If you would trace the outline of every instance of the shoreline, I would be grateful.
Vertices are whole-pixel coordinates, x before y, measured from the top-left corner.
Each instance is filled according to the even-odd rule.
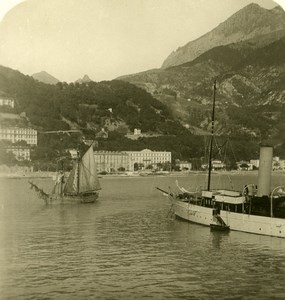
[[[38,178],[54,178],[52,177],[56,175],[56,172],[29,172],[21,173],[23,172],[20,172],[16,173],[0,173],[0,178],[13,179],[21,179]]]
[[[189,172],[175,172],[160,174],[145,173],[139,174],[140,173],[128,174],[114,174],[98,175],[99,179],[108,178],[134,178],[157,177],[181,177],[195,175],[207,175],[207,171],[191,171]],[[13,179],[28,179],[32,178],[36,179],[36,178],[40,179],[49,178],[54,178],[57,173],[55,172],[26,172],[24,173],[20,172],[12,173],[8,173],[2,172],[0,174],[0,178]],[[218,175],[239,175],[252,174],[257,175],[259,170],[249,171],[241,171],[233,170],[231,171],[213,171],[212,174],[213,176]],[[272,171],[272,175],[277,174],[285,174],[285,171],[281,170]]]

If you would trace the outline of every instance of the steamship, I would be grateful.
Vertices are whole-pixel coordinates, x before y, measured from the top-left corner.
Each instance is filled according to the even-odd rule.
[[[192,193],[181,188],[179,193],[168,192],[168,196],[172,202],[174,212],[176,216],[185,220],[192,222],[209,226],[213,229],[218,230],[234,230],[263,235],[279,237],[285,238],[285,196],[283,186],[279,186],[270,191],[273,147],[262,147],[260,150],[260,163],[257,186],[250,184],[245,186],[243,191],[219,190],[206,190],[199,193]]]
[[[285,195],[283,186],[278,186],[271,191],[271,178],[273,151],[273,147],[265,146],[260,148],[260,156],[258,178],[258,182],[257,186],[251,184],[245,185],[242,191],[236,191],[220,189],[214,190],[211,189],[212,150],[214,131],[215,97],[216,81],[214,84],[214,96],[212,114],[212,131],[209,150],[209,164],[208,185],[206,190],[198,192],[191,192],[178,185],[179,192],[167,192],[159,188],[163,193],[167,194],[172,203],[172,207],[176,216],[187,221],[209,226],[214,230],[233,230],[263,235],[285,238]]]

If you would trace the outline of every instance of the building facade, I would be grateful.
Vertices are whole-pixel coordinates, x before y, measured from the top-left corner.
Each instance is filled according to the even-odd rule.
[[[95,163],[96,161],[97,167],[97,171],[100,172],[106,172],[110,173],[122,171],[132,171],[133,169],[131,168],[129,156],[126,152],[112,151],[94,151]]]
[[[31,128],[10,127],[0,127],[0,140],[7,140],[12,142],[13,143],[20,141],[25,141],[30,145],[37,145],[37,131]]]
[[[97,166],[98,172],[111,172],[126,171],[133,172],[135,168],[135,164],[140,165],[140,169],[145,169],[149,167],[156,168],[158,164],[162,164],[171,163],[171,152],[161,151],[163,152],[153,151],[145,149],[141,151],[121,151],[123,152],[115,151],[94,151],[94,155]]]
[[[9,107],[14,108],[14,100],[6,98],[0,97],[0,106],[11,106]]]
[[[140,164],[142,167],[142,169],[144,169],[151,165],[154,168],[156,168],[158,164],[162,164],[171,163],[171,152],[163,151],[152,151],[148,149],[143,149],[145,150],[137,151],[126,151],[126,153],[130,156],[130,160],[132,165],[136,164]]]
[[[6,149],[6,152],[14,153],[13,154],[18,161],[29,160],[30,162],[30,148],[26,147],[21,147],[11,146]]]
[[[174,164],[178,167],[179,167],[180,171],[190,171],[192,168],[192,163],[187,161],[178,161]]]

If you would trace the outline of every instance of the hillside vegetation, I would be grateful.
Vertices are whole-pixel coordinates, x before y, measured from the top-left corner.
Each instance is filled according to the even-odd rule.
[[[274,144],[278,149],[278,153],[284,154],[284,148],[278,147],[284,143],[285,96],[284,90],[285,84],[285,37],[260,48],[254,49],[243,43],[216,47],[204,53],[193,61],[177,66],[166,69],[152,70],[137,74],[126,76],[120,78],[143,88],[151,93],[159,100],[172,109],[177,119],[183,124],[188,125],[193,133],[198,134],[209,127],[209,110],[211,109],[213,80],[217,79],[218,84],[217,93],[217,121],[223,135],[254,137],[259,142]]]
[[[14,99],[16,103],[14,113],[23,114],[27,117],[26,125],[30,126],[38,130],[38,145],[33,154],[33,159],[49,162],[63,155],[67,148],[77,148],[83,139],[88,140],[98,140],[98,149],[117,151],[122,150],[141,150],[147,148],[154,150],[167,151],[173,151],[173,158],[187,159],[204,155],[203,139],[192,134],[173,118],[172,112],[163,104],[145,91],[129,83],[117,80],[100,82],[76,83],[59,83],[52,85],[42,83],[11,69],[0,66],[0,89],[3,94]],[[135,128],[139,128],[145,133],[157,133],[157,137],[147,137],[134,141],[125,137],[126,133],[132,132]],[[81,131],[80,133],[64,134],[48,134],[44,131],[56,131],[74,129]],[[108,134],[108,139],[96,137],[103,127]]]

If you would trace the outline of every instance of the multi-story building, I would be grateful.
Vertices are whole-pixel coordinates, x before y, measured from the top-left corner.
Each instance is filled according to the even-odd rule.
[[[26,160],[30,160],[30,148],[27,147],[11,146],[6,149],[6,152],[10,152],[13,153],[13,154],[18,161]]]
[[[141,165],[141,169],[145,169],[151,165],[154,169],[159,164],[171,163],[171,152],[161,151],[163,152],[153,151],[146,149],[141,151],[121,151],[123,152],[115,151],[94,151],[94,154],[98,172],[103,172],[101,171],[110,172],[116,172],[123,169],[123,170],[133,172],[135,164]]]
[[[130,164],[130,161],[129,156],[126,152],[112,151],[94,151],[95,163],[96,161],[98,173],[99,172],[116,172],[122,170],[128,171],[132,171],[133,170]]]
[[[139,164],[143,167],[141,168],[146,168],[150,165],[155,168],[159,164],[171,163],[171,152],[163,151],[152,151],[148,149],[143,149],[145,150],[137,151],[126,151],[126,152],[130,157],[131,164],[134,165],[135,163]]]
[[[13,143],[20,141],[25,141],[30,145],[37,145],[37,131],[31,128],[10,127],[0,127],[0,140],[7,140],[12,142]]]
[[[13,108],[14,108],[14,100],[6,98],[0,97],[0,106],[9,106]]]

